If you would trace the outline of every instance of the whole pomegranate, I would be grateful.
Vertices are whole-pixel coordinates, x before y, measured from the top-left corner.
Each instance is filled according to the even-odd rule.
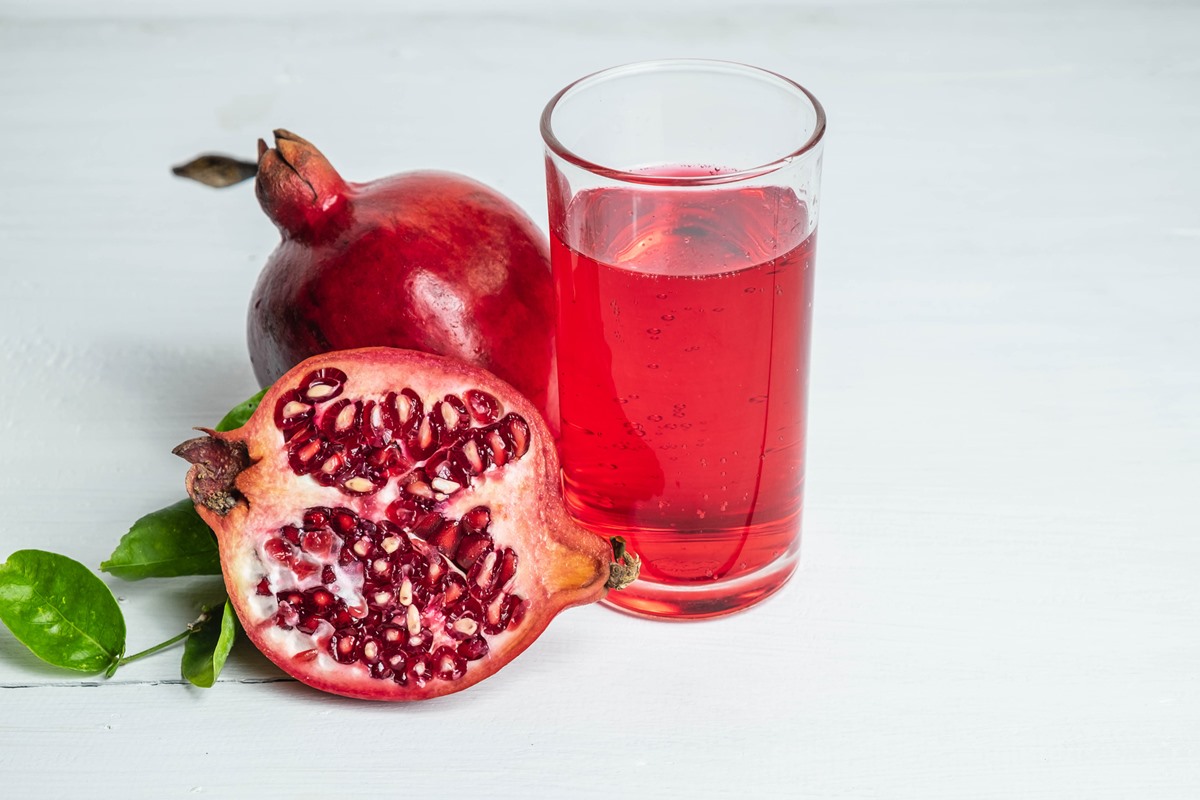
[[[285,671],[317,689],[354,697],[387,700],[425,699],[465,689],[494,673],[525,649],[561,609],[598,600],[610,588],[624,587],[638,575],[637,557],[576,526],[567,515],[560,494],[559,466],[550,433],[532,405],[516,390],[479,368],[429,354],[386,348],[369,348],[315,356],[281,376],[244,427],[184,442],[175,452],[193,463],[186,484],[200,514],[216,533],[227,591],[246,632],[258,648]]]
[[[406,348],[454,357],[482,366],[518,388],[556,425],[553,358],[554,297],[546,239],[518,206],[485,185],[457,174],[430,171],[412,172],[365,183],[347,183],[312,144],[286,130],[276,130],[274,149],[260,140],[256,192],[262,207],[280,231],[283,239],[266,264],[253,293],[248,318],[249,349],[256,376],[264,388],[306,357],[334,350],[371,346]]]

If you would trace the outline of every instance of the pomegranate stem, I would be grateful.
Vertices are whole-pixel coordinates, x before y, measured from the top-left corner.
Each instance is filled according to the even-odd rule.
[[[610,565],[610,574],[605,586],[610,589],[623,589],[635,581],[640,573],[641,560],[638,556],[627,549],[624,538],[617,536],[610,539],[613,551],[614,560]]]

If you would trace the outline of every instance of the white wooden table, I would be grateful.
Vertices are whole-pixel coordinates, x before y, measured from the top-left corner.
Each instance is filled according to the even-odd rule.
[[[180,683],[176,654],[143,660],[104,682],[46,668],[0,629],[0,795],[7,797],[421,797],[1194,798],[1200,796],[1200,423],[1200,54],[1200,6],[1165,2],[664,3],[650,1],[368,4],[338,15],[317,1],[164,6],[149,1],[0,3],[0,558],[26,546],[55,550],[97,566],[136,516],[180,497],[184,467],[169,448],[255,389],[242,336],[248,291],[277,237],[246,185],[219,193],[172,178],[167,167],[205,149],[252,155],[255,139],[282,125],[315,141],[354,180],[422,166],[455,169],[497,186],[541,220],[545,214],[537,115],[562,83],[609,64],[663,56],[704,56],[753,62],[793,76],[817,92],[829,113],[811,409],[810,478],[802,568],[788,588],[749,614],[682,626],[634,620],[594,606],[566,613],[533,648],[499,675],[467,693],[416,706],[378,706],[323,696],[290,681],[244,643],[211,691]],[[212,579],[128,584],[109,578],[129,620],[131,651],[169,637],[218,589]]]

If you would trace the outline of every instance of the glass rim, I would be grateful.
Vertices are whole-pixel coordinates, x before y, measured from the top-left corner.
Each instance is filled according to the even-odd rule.
[[[762,68],[735,61],[707,59],[659,59],[622,64],[588,74],[566,85],[549,100],[540,117],[540,132],[549,152],[593,174],[623,182],[656,185],[682,186],[732,183],[772,173],[813,151],[822,141],[826,127],[826,116],[822,105],[808,89],[784,75]],[[552,118],[561,101],[572,92],[604,78],[679,67],[735,69],[761,78],[765,77],[784,84],[784,88],[800,93],[812,105],[816,118],[812,133],[797,149],[763,164],[710,175],[684,176],[662,176],[602,165],[581,156],[564,145],[554,132]]]

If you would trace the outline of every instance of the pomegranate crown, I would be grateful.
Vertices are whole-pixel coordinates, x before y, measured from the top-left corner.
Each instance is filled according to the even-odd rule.
[[[263,209],[276,225],[284,237],[310,241],[322,238],[341,228],[346,208],[347,185],[325,156],[308,141],[286,130],[278,129],[274,132],[275,148],[270,148],[261,138],[258,143],[258,170],[256,182],[256,194]]]

